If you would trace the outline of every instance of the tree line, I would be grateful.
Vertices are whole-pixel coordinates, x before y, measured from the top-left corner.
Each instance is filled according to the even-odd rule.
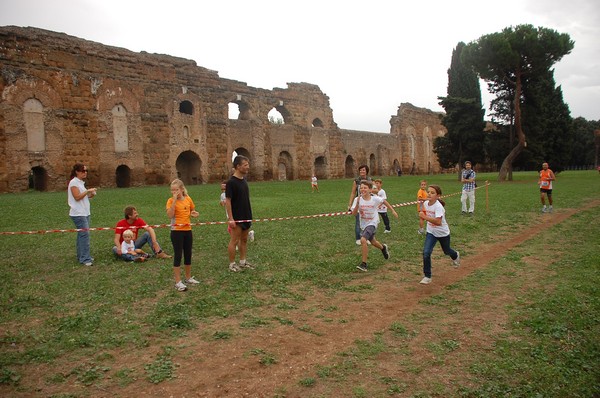
[[[594,131],[600,129],[600,121],[589,121],[581,117],[572,119],[568,105],[564,101],[561,87],[556,85],[552,66],[573,50],[575,44],[567,34],[541,27],[535,28],[531,24],[505,28],[501,32],[485,35],[468,44],[459,42],[453,51],[448,76],[447,96],[439,97],[440,105],[446,110],[441,122],[447,128],[447,134],[434,140],[434,148],[442,167],[451,168],[467,160],[499,170],[498,180],[512,179],[512,170],[537,170],[543,162],[549,162],[556,172],[569,168],[584,168],[597,163]],[[481,99],[480,78],[487,82],[489,92],[495,96],[490,105],[492,123],[484,122],[485,111]]]

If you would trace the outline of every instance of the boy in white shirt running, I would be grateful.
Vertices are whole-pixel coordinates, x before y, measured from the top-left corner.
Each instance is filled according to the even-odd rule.
[[[390,255],[387,245],[380,243],[375,237],[376,231],[379,221],[378,207],[383,203],[389,208],[397,219],[398,215],[387,200],[371,194],[373,184],[371,181],[361,180],[359,189],[360,195],[354,201],[351,207],[353,215],[359,214],[360,221],[361,237],[360,239],[362,252],[362,263],[356,267],[365,273],[368,269],[367,261],[369,248],[367,242],[371,242],[372,246],[381,250],[385,259],[389,259]]]

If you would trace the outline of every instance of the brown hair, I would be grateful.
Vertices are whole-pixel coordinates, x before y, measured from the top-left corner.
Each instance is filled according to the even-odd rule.
[[[136,211],[136,207],[132,206],[126,206],[124,210],[124,217],[126,220],[129,219],[130,216],[132,216],[134,211]]]
[[[440,186],[436,185],[430,185],[429,187],[434,189],[438,195],[439,196],[443,195],[442,194],[442,191]],[[445,202],[440,198],[438,198],[438,200],[445,208]]]
[[[76,176],[76,173],[77,171],[82,172],[85,170],[85,165],[82,163],[76,163],[73,167],[71,171],[70,178],[72,178]]]
[[[370,181],[366,180],[361,180],[360,185],[365,185],[369,187],[369,189],[372,189],[373,185],[374,184]]]

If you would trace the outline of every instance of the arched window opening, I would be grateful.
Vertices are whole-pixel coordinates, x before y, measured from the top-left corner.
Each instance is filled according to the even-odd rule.
[[[319,179],[327,179],[327,162],[325,157],[324,156],[320,156],[315,159],[314,164],[315,176]]]
[[[240,108],[238,104],[231,101],[228,105],[228,118],[232,120],[238,120],[241,112],[240,113]]]
[[[295,178],[293,177],[293,164],[292,157],[288,151],[282,151],[279,155],[278,164],[279,180],[281,181]]]
[[[38,152],[45,151],[45,136],[43,112],[43,105],[39,100],[31,98],[26,100],[23,106],[25,127],[27,134],[27,145],[28,151]]]
[[[397,176],[401,176],[402,174],[402,172],[398,159],[394,159],[393,164],[393,171]]]
[[[228,118],[231,120],[252,120],[252,113],[249,105],[242,101],[233,101],[228,104],[229,108],[228,109]]]
[[[377,166],[376,159],[374,154],[371,154],[369,158],[369,169],[371,173],[371,175],[378,175],[380,174],[378,169]]]
[[[190,130],[188,126],[186,125],[184,125],[183,128],[183,137],[187,139],[188,138],[190,137],[190,132],[189,132]]]
[[[274,107],[269,111],[268,115],[268,119],[271,124],[280,125],[284,125],[285,123],[283,115]]]
[[[38,191],[47,191],[47,185],[48,175],[46,171],[43,167],[37,166],[31,169],[29,176],[29,188]]]
[[[324,127],[323,123],[319,118],[315,118],[312,122],[312,127],[322,128]]]
[[[345,177],[348,178],[353,178],[355,175],[355,162],[351,155],[348,155],[345,161]]]
[[[187,185],[194,185],[202,183],[201,170],[202,163],[199,157],[195,152],[191,151],[183,151],[178,157],[176,161],[176,168],[178,177]]]
[[[126,108],[121,104],[117,104],[119,105],[114,106],[111,111],[112,115],[113,133],[114,138],[115,152],[126,152],[129,150],[128,145],[127,113]]]
[[[183,100],[185,101],[181,101],[179,105],[179,112],[185,114],[189,115],[193,115],[194,108],[193,104],[189,101],[187,100]]]
[[[116,168],[115,177],[116,186],[119,188],[127,188],[131,186],[131,169],[126,165],[121,165]]]

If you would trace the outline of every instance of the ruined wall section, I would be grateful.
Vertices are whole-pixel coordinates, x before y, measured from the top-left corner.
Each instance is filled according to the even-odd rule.
[[[441,172],[441,170],[437,156],[433,153],[433,144],[436,137],[445,135],[446,131],[445,127],[441,123],[441,113],[435,112],[425,108],[420,108],[408,103],[402,103],[399,107],[396,115],[392,116],[390,120],[391,130],[390,128],[391,135],[396,136],[399,141],[399,155],[400,165],[403,173],[414,174],[428,174]]]
[[[307,179],[318,170],[319,178],[339,178],[356,173],[348,167],[348,158],[371,165],[378,174],[387,175],[395,162],[400,163],[406,173],[412,159],[422,171],[430,167],[431,153],[427,153],[431,138],[441,131],[432,111],[418,108],[403,110],[404,103],[392,120],[391,134],[340,130],[334,120],[328,97],[316,85],[307,83],[288,83],[286,88],[264,89],[250,87],[244,82],[220,78],[217,72],[197,66],[194,61],[160,54],[138,53],[36,28],[0,27],[0,155],[0,192],[27,190],[33,168],[42,168],[47,174],[47,190],[64,190],[73,163],[84,162],[90,167],[89,186],[116,186],[116,171],[123,168],[130,171],[131,185],[165,184],[177,176],[192,178],[195,183],[219,181],[228,177],[231,171],[231,153],[238,149],[249,156],[252,163],[250,179]],[[43,137],[36,138],[45,150],[33,149],[28,140],[27,107],[31,99],[40,110],[31,120],[43,120]],[[284,116],[285,124],[276,125],[269,122],[268,113],[274,107]],[[238,120],[229,120],[228,105],[231,101],[241,108]],[[410,140],[410,152],[405,148]]]
[[[351,158],[355,168],[363,164],[369,165],[370,175],[385,176],[395,174],[394,166],[394,160],[398,160],[398,149],[399,141],[397,137],[387,133],[379,133],[351,130],[342,129],[341,134],[346,162]]]

